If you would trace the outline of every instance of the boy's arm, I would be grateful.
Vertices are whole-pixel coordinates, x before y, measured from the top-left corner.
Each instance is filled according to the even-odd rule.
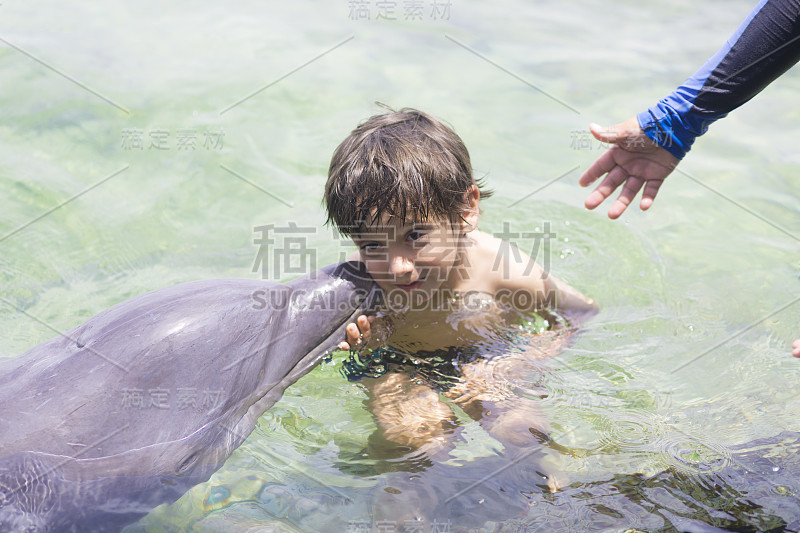
[[[513,290],[530,290],[536,297],[537,307],[545,306],[560,311],[575,313],[593,313],[599,310],[597,303],[555,276],[547,272],[531,258],[526,256],[529,262],[526,266],[525,270],[516,277],[509,280],[509,287]]]
[[[581,292],[567,284],[567,283],[542,270],[545,277],[544,283],[547,288],[548,294],[554,294],[555,298],[554,307],[560,311],[564,311],[582,313],[596,313],[599,309],[598,304],[592,299],[585,296]]]

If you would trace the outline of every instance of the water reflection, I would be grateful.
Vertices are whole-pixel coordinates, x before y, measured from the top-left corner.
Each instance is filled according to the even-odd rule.
[[[467,532],[570,532],[574,531],[679,532],[711,533],[720,531],[755,532],[797,531],[800,526],[800,458],[800,433],[785,432],[773,438],[763,439],[732,449],[730,463],[715,472],[691,473],[671,468],[653,476],[622,474],[576,479],[555,493],[549,491],[540,472],[525,462],[515,464],[500,455],[478,459],[465,467],[431,463],[425,475],[394,472],[370,489],[352,489],[353,500],[338,499],[328,490],[299,486],[294,489],[266,483],[250,497],[208,514],[187,528],[191,531],[225,530],[248,531],[379,531],[392,527],[391,531],[435,531]],[[213,494],[227,494],[228,489],[214,488]]]

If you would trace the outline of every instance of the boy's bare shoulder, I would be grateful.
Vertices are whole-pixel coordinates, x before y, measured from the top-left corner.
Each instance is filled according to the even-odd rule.
[[[516,287],[522,279],[527,277],[532,273],[539,275],[538,265],[526,254],[510,243],[487,233],[477,230],[470,233],[472,244],[470,251],[471,266],[472,274],[482,280],[487,290],[496,291],[502,288]]]
[[[499,250],[503,243],[502,240],[481,230],[474,230],[468,234],[472,243],[472,247],[479,253],[483,254],[489,252],[493,252]]]
[[[479,230],[475,230],[469,234],[470,245],[468,248],[471,261],[479,274],[486,274],[486,269],[497,263],[503,252],[503,246],[508,245],[498,238]]]
[[[475,230],[470,235],[472,242],[472,252],[475,258],[499,266],[504,264],[513,265],[515,264],[524,267],[532,260],[529,255],[523,252],[513,244],[494,236],[481,231]]]
[[[596,303],[562,281],[549,274],[529,255],[511,243],[481,232],[474,231],[474,235],[470,234],[474,245],[470,254],[472,261],[470,270],[473,277],[478,280],[482,290],[496,294],[501,291],[524,291],[535,296],[533,307],[551,306],[564,311],[585,312],[594,313],[598,308]]]

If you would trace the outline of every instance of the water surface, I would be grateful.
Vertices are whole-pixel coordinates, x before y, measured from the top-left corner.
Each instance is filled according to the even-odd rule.
[[[720,472],[740,472],[765,456],[786,469],[796,449],[788,435],[799,430],[798,366],[788,347],[800,332],[798,279],[800,230],[796,172],[800,159],[796,146],[800,81],[795,68],[700,139],[646,214],[632,211],[616,223],[581,207],[586,193],[575,184],[579,175],[603,150],[588,137],[588,122],[614,123],[644,108],[671,90],[713,53],[752,7],[747,1],[678,1],[660,5],[623,1],[451,2],[447,14],[428,1],[409,13],[405,1],[379,18],[377,3],[332,2],[240,2],[235,5],[188,2],[4,2],[0,7],[0,110],[0,213],[1,357],[12,357],[120,301],[173,283],[213,277],[266,277],[282,281],[343,258],[352,249],[323,225],[322,188],[332,150],[359,121],[380,110],[373,102],[421,108],[448,121],[466,141],[476,171],[497,194],[484,203],[480,227],[533,250],[536,243],[521,234],[548,231],[555,236],[537,252],[549,269],[601,303],[602,311],[550,365],[542,407],[552,423],[551,439],[565,448],[558,458],[576,486],[552,497],[524,479],[499,475],[486,488],[529,486],[527,500],[474,496],[476,529],[518,531],[588,529],[606,530],[682,528],[680,515],[731,525],[696,502],[715,508],[711,490],[691,492]],[[172,506],[157,509],[132,531],[216,530],[345,531],[375,517],[373,505],[398,473],[355,472],[356,457],[375,427],[358,384],[345,381],[334,358],[292,387],[219,473]],[[451,480],[503,469],[503,455],[481,427],[464,419],[464,435],[451,461],[433,468],[431,476]],[[759,511],[737,511],[751,530],[766,529],[761,514],[798,520],[797,488],[770,468],[750,483]],[[306,248],[288,264],[257,265],[259,226],[294,229]],[[648,496],[627,513],[583,505],[582,495],[620,493],[639,483]],[[698,494],[680,504],[657,493]],[[745,490],[733,473],[724,482]]]

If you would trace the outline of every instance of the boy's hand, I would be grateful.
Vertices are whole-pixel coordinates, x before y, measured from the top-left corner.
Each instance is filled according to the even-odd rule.
[[[357,319],[355,323],[349,323],[346,328],[346,340],[339,343],[338,348],[341,350],[362,349],[372,335],[372,325],[376,317],[372,316],[360,315]]]
[[[793,343],[792,347],[793,349],[792,353],[794,357],[800,358],[800,339],[796,339]]]
[[[587,209],[593,209],[599,205],[615,191],[620,185],[624,184],[621,194],[612,205],[608,213],[609,218],[616,219],[623,213],[639,191],[644,186],[640,209],[645,210],[650,208],[663,181],[674,169],[680,161],[666,150],[660,147],[643,133],[635,116],[619,124],[606,128],[591,123],[590,129],[595,138],[602,142],[614,144],[595,161],[579,179],[579,184],[585,188],[603,175],[608,174],[599,186],[586,198],[585,205]]]

